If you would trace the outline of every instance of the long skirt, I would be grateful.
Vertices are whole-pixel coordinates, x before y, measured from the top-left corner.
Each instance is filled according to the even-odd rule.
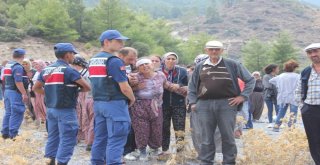
[[[151,105],[152,100],[137,100],[134,104],[130,109],[132,112],[132,126],[134,130],[135,136],[136,145],[138,149],[144,149],[148,144],[150,148],[155,149],[161,147],[162,143],[162,110],[160,106],[159,109],[159,113],[156,115],[153,110],[152,112]]]
[[[85,128],[83,128],[87,131],[86,134],[85,141],[87,145],[91,145],[93,144],[94,136],[94,117],[93,102],[93,98],[91,97],[92,98],[87,98],[86,101],[86,107],[88,118],[88,123],[85,127],[84,125]]]
[[[46,107],[44,101],[44,96],[43,94],[35,93],[35,97],[31,99],[36,117],[37,120],[41,122],[45,122],[46,120]]]
[[[264,105],[263,94],[260,92],[253,92],[249,97],[249,103],[250,101],[249,108],[249,113],[250,111],[253,115],[253,119],[258,120],[259,120],[262,114],[263,109]]]
[[[87,127],[85,126],[89,125],[88,118],[88,116],[86,108],[86,100],[87,92],[79,92],[78,98],[77,101],[77,107],[76,105],[77,114],[79,125],[78,136],[78,140],[85,140],[85,138],[87,130],[86,131]]]

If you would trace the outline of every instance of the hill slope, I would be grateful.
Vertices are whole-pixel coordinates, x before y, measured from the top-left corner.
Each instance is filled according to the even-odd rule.
[[[18,48],[18,47],[26,49],[26,58],[43,59],[41,60],[48,61],[55,61],[56,59],[53,49],[54,43],[51,43],[40,38],[31,37],[27,37],[20,42],[0,42],[0,53],[1,57],[0,61],[2,61],[6,59],[11,59],[11,55],[14,48]],[[85,49],[85,47],[83,43],[73,43],[81,55],[87,59],[88,59],[95,53],[99,51],[99,48],[92,47],[91,49]]]
[[[223,7],[218,10],[219,15],[218,19],[209,19],[205,17],[192,19],[189,20],[189,27],[182,24],[175,25],[179,36],[186,37],[191,33],[206,32],[217,37],[218,39],[222,40],[229,45],[229,54],[236,57],[244,43],[251,38],[255,37],[264,41],[271,41],[280,31],[287,31],[293,36],[295,43],[298,47],[302,48],[311,42],[320,42],[320,13],[319,9],[311,8],[298,2],[291,1],[267,0],[243,0],[230,7]]]

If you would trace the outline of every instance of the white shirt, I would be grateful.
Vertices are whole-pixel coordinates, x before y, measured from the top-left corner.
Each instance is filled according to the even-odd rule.
[[[278,76],[274,77],[268,81],[270,82],[270,83],[275,85],[277,88],[278,93],[277,96],[277,103],[278,105],[285,104],[289,104],[296,105],[297,107],[298,103],[296,101],[294,96],[296,87],[299,80],[299,74],[292,72],[286,72],[281,74]]]
[[[206,60],[203,65],[207,65],[216,66],[222,61],[222,57],[219,57],[219,59],[217,63],[215,64],[213,64],[210,60],[210,58],[206,59]]]

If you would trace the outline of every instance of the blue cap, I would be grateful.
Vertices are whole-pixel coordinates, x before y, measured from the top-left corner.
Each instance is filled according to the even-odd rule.
[[[100,42],[102,42],[107,39],[110,40],[114,39],[119,40],[128,40],[129,38],[122,35],[119,31],[115,30],[108,30],[106,31],[105,31],[101,34],[99,38]]]
[[[15,50],[14,48],[13,55],[18,55],[22,56],[26,54],[26,51],[24,49],[20,48],[16,48]]]
[[[76,54],[78,54],[78,53],[74,47],[71,43],[58,43],[54,46],[54,50],[56,53],[65,52],[72,52]]]

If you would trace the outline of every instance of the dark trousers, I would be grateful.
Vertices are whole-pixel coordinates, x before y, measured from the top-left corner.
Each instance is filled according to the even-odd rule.
[[[162,145],[162,149],[163,151],[167,151],[169,149],[170,141],[170,134],[171,120],[172,118],[173,127],[175,132],[178,131],[185,131],[186,110],[186,107],[184,106],[179,106],[175,107],[169,107],[163,108],[163,132]],[[184,140],[184,136],[182,135],[176,134],[177,143],[178,141],[182,141]]]
[[[304,126],[308,141],[309,145],[309,149],[312,157],[316,165],[320,165],[320,119],[320,105],[312,105],[304,104],[301,110],[302,118]]]
[[[131,125],[131,129],[128,135],[127,139],[127,143],[125,144],[124,151],[123,155],[129,154],[130,153],[134,151],[135,151],[136,148],[135,137],[134,131]]]

